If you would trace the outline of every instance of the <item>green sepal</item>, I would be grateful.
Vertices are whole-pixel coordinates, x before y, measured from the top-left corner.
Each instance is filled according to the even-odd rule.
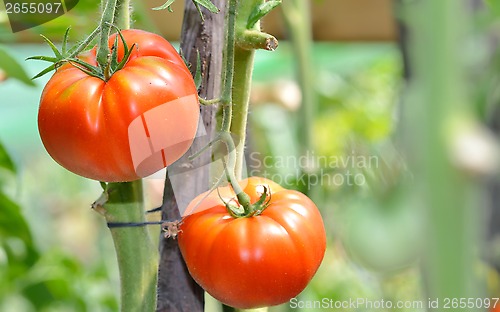
[[[26,60],[38,60],[43,61],[50,62],[54,63],[59,61],[60,60],[56,57],[42,56],[34,56],[26,58]]]
[[[77,58],[73,58],[67,60],[71,65],[77,68],[87,74],[94,77],[101,79],[103,79],[103,73],[100,67],[91,65]]]
[[[72,47],[68,50],[67,46],[70,28],[67,28],[63,37],[61,51],[59,51],[52,41],[43,35],[41,36],[44,40],[50,47],[54,53],[55,57],[42,56],[37,56],[29,57],[25,60],[37,60],[50,62],[54,63],[43,70],[33,77],[32,80],[36,79],[44,75],[57,68],[64,63],[70,61],[74,61],[77,54],[84,50],[95,37],[99,30],[98,26],[90,35],[89,37],[79,44]]]
[[[31,80],[34,80],[50,72],[56,68],[55,63],[54,63],[43,70],[36,75],[31,78]]]
[[[63,35],[62,48],[61,46],[62,55],[66,55],[67,49],[67,44],[68,40],[69,32],[71,28],[72,27],[68,27],[65,32],[64,37]]]
[[[118,36],[116,36],[112,47],[112,51],[111,55],[110,66],[112,69],[117,67],[119,63],[118,62]]]
[[[50,47],[57,58],[62,59],[63,57],[63,56],[59,51],[55,45],[53,44],[51,40],[46,37],[42,34],[39,35],[44,39],[44,40]]]
[[[118,65],[118,67],[112,72],[115,72],[123,68],[124,66],[128,61],[133,50],[136,45],[135,42],[131,47],[130,49],[126,49],[125,51],[126,51],[122,60]]]

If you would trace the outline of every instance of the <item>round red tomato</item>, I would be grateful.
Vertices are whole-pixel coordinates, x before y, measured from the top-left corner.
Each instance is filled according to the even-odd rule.
[[[109,182],[132,181],[149,175],[167,166],[182,156],[191,145],[197,129],[199,114],[197,91],[192,78],[182,59],[168,41],[155,34],[139,30],[124,30],[122,33],[129,48],[135,43],[132,54],[124,67],[113,74],[108,82],[87,74],[74,66],[67,64],[57,70],[46,85],[41,96],[38,120],[40,136],[47,151],[60,165],[77,174],[92,179]],[[96,48],[80,57],[90,64],[96,65]],[[123,58],[124,50],[123,45],[119,39],[118,56],[119,61]],[[116,34],[109,38],[110,48],[114,41]]]
[[[270,201],[268,207],[259,215],[241,218],[233,218],[228,212],[222,200],[231,201],[235,196],[230,187],[219,188],[219,192],[213,192],[202,200],[206,194],[201,194],[191,202],[181,223],[178,237],[180,249],[190,273],[196,282],[214,297],[225,304],[239,308],[254,308],[281,304],[296,296],[305,288],[316,272],[324,256],[326,245],[326,237],[322,218],[315,204],[305,195],[297,191],[287,190],[267,179],[253,177],[240,182],[244,190],[250,197],[252,202],[256,202],[262,194],[264,185],[270,192]]]

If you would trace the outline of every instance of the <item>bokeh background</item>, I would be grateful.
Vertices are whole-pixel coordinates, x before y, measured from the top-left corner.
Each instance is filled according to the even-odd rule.
[[[413,9],[421,1],[357,0],[303,1],[310,4],[310,41],[293,44],[294,29],[285,21],[289,12],[279,9],[267,16],[263,23],[264,29],[281,40],[276,52],[257,51],[252,91],[247,164],[248,174],[265,176],[308,194],[322,211],[329,240],[325,259],[316,276],[299,298],[304,303],[321,300],[347,301],[360,298],[370,301],[406,302],[406,307],[387,309],[363,306],[326,311],[423,311],[434,286],[432,268],[448,265],[465,276],[445,279],[443,289],[463,282],[473,298],[499,298],[500,241],[497,235],[500,216],[498,167],[500,114],[498,109],[500,6],[493,1],[461,1],[467,19],[445,24],[462,30],[463,39],[456,50],[443,52],[460,56],[457,70],[422,67],[422,72],[414,64],[432,64],[433,57],[412,46],[412,35],[426,23],[439,28],[442,21],[420,16]],[[99,8],[95,1],[80,0],[77,6],[67,14],[40,26],[13,34],[0,2],[0,82],[0,287],[0,311],[93,311],[117,311],[119,280],[111,238],[101,217],[90,209],[90,205],[100,194],[100,184],[72,174],[60,167],[47,155],[38,136],[36,120],[39,96],[50,74],[30,83],[28,79],[43,69],[44,63],[24,60],[30,56],[51,54],[39,34],[57,41],[71,25],[71,40],[79,40],[94,28],[99,18]],[[162,34],[174,43],[179,39],[183,13],[183,0],[176,1],[173,13],[150,10],[162,4],[162,0],[134,1],[134,26]],[[440,109],[419,111],[433,95],[412,78],[434,76],[451,83],[449,94],[458,93],[460,97],[443,98],[444,114]],[[435,134],[426,131],[442,124],[450,124],[449,152],[442,164],[435,160],[449,148],[427,144]],[[147,208],[161,205],[162,179],[146,179]],[[470,262],[447,258],[444,250],[433,251],[435,240],[451,246],[450,256],[458,249],[474,255]],[[299,51],[307,51],[306,65],[310,79],[301,82]],[[313,308],[284,304],[269,311],[318,311]],[[206,311],[218,311],[218,305],[209,299]],[[466,203],[463,208],[450,206],[453,198]],[[434,44],[438,39],[431,37],[416,42]],[[304,114],[304,105],[313,105],[312,114]],[[428,202],[441,204],[430,212]],[[152,235],[158,238],[159,228],[151,227]],[[427,157],[420,158],[422,150],[428,151]],[[423,55],[422,59],[413,61],[414,55]],[[418,75],[428,69],[431,76]],[[454,189],[457,180],[465,182]],[[447,237],[446,233],[464,234]],[[478,307],[467,311],[484,311]]]

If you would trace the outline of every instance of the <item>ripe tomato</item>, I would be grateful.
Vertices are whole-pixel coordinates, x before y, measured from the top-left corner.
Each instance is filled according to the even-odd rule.
[[[204,199],[205,193],[200,195],[191,202],[186,211],[187,215],[183,218],[178,236],[179,246],[188,268],[195,281],[214,297],[225,304],[239,308],[253,308],[280,304],[289,300],[301,292],[313,277],[322,261],[325,252],[326,238],[322,217],[314,203],[302,193],[286,189],[267,179],[252,177],[241,182],[242,186],[253,202],[257,201],[262,193],[264,185],[270,192],[270,204],[260,215],[242,218],[235,218],[230,215],[219,195],[227,202],[235,197],[230,187],[220,188],[219,192],[213,192]]]
[[[72,172],[91,179],[110,182],[131,181],[151,174],[167,166],[182,156],[191,145],[197,129],[199,114],[197,91],[192,78],[182,59],[168,41],[155,34],[139,30],[124,30],[122,33],[129,47],[136,44],[128,62],[107,81],[89,75],[68,63],[57,70],[46,85],[41,96],[38,120],[39,132],[45,148],[55,161]],[[96,48],[80,57],[91,65],[96,65]],[[125,51],[119,39],[118,53],[120,62]],[[116,34],[109,38],[110,48],[114,41]]]

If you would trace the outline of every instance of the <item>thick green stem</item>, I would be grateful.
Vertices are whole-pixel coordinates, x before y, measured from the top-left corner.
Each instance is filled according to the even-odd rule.
[[[98,49],[96,57],[99,65],[103,71],[107,68],[108,60],[108,56],[110,52],[108,44],[108,39],[110,35],[115,13],[117,2],[117,0],[103,0],[103,8],[102,17],[100,23],[101,34],[100,35]]]
[[[131,26],[131,11],[130,0],[117,0],[116,14],[115,21],[115,25],[119,28],[123,30],[124,29],[129,29]]]
[[[151,241],[147,227],[114,227],[110,229],[116,250],[121,286],[121,312],[150,312],[155,311],[156,303],[156,287],[158,260],[157,249]],[[107,200],[95,209],[103,214],[108,223],[123,222],[132,222],[136,223],[145,222],[145,216],[143,204],[142,180],[132,182],[122,183],[110,183],[107,190],[104,194]]]
[[[246,140],[246,129],[249,104],[254,57],[254,50],[246,50],[236,47],[235,50],[235,62],[233,94],[233,115],[231,127],[231,132],[235,140],[236,152],[235,175],[237,179],[241,179],[244,160],[244,151]]]

